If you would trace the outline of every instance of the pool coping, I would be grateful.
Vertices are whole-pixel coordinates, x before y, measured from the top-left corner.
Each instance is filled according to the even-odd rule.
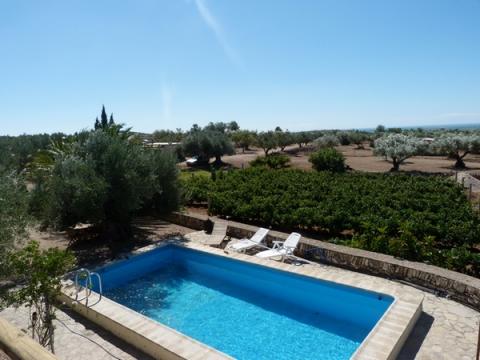
[[[351,358],[357,360],[392,359],[396,357],[421,313],[422,309],[423,294],[417,290],[385,281],[383,285],[379,287],[377,283],[370,281],[374,277],[364,274],[360,280],[332,272],[325,271],[322,267],[308,264],[299,266],[263,259],[248,255],[223,250],[191,242],[179,241],[179,239],[173,239],[159,244],[151,245],[138,249],[130,254],[134,256],[161,247],[172,244],[216,255],[266,267],[365,290],[392,296],[394,301],[354,353]],[[159,359],[232,359],[232,357],[202,343],[111,300],[92,291],[88,301],[76,301],[73,281],[65,281],[60,300],[87,318],[108,330],[122,339],[153,357]],[[124,260],[120,259],[111,263]]]

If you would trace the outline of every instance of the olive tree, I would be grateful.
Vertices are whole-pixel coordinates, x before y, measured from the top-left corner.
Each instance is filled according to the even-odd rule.
[[[276,142],[281,151],[284,151],[286,147],[295,143],[295,140],[293,135],[288,131],[282,131],[281,129],[276,131],[275,130]]]
[[[410,157],[416,155],[421,145],[421,141],[417,138],[401,134],[389,134],[391,135],[384,136],[375,140],[375,148],[374,153],[377,155],[383,156],[392,162],[392,166],[391,171],[398,171],[401,164]]]
[[[233,132],[230,136],[232,140],[235,144],[236,146],[241,148],[243,153],[245,150],[249,150],[249,147],[254,144],[256,137],[256,133],[248,130],[240,130]]]
[[[475,134],[444,134],[444,135],[435,140],[432,144],[434,151],[441,154],[445,154],[456,160],[455,161],[454,167],[460,169],[466,168],[464,160],[465,156],[470,153],[478,152],[480,148],[480,136]]]
[[[295,143],[299,145],[300,148],[312,141],[317,137],[315,133],[314,132],[310,132],[302,131],[303,132],[298,132],[293,134],[295,140],[294,141]]]
[[[314,141],[314,144],[319,148],[331,148],[336,146],[340,144],[339,138],[334,135],[325,135],[318,138]]]
[[[263,149],[266,157],[272,149],[278,148],[277,147],[277,138],[275,132],[271,131],[267,131],[269,132],[262,132],[257,135],[255,145]]]
[[[73,151],[55,159],[51,175],[45,188],[48,194],[46,217],[47,224],[60,228],[70,227],[80,222],[94,224],[106,240],[118,240],[127,239],[130,234],[130,222],[135,213],[149,203],[159,194],[176,189],[177,172],[174,159],[163,156],[162,150],[146,149],[139,144],[130,141],[123,136],[99,129],[88,134],[87,138],[72,145]],[[157,203],[155,207],[172,207],[175,198],[169,194],[167,202],[161,204]],[[157,199],[166,199],[166,196],[157,196]]]
[[[368,137],[366,134],[359,131],[353,131],[349,133],[350,141],[357,146],[357,149],[362,149],[364,148],[363,144],[367,139],[368,141]]]
[[[235,151],[232,143],[228,136],[222,132],[214,130],[200,130],[192,131],[183,142],[183,150],[186,155],[193,156],[197,156],[200,162],[209,163],[210,158],[214,157],[217,164],[221,164],[221,157],[225,155],[232,155]]]

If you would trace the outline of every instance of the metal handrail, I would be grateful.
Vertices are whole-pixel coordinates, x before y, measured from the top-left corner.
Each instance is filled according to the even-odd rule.
[[[100,300],[102,297],[103,290],[102,285],[102,281],[100,275],[96,272],[92,272],[86,268],[82,268],[77,270],[75,274],[75,286],[76,292],[75,301],[80,302],[78,301],[86,300],[86,304],[88,305],[88,299],[92,292],[93,283],[92,280],[92,276],[96,276],[98,280]],[[85,279],[85,296],[79,300],[79,294],[83,287],[79,282],[79,278],[81,274],[85,274],[86,278]]]

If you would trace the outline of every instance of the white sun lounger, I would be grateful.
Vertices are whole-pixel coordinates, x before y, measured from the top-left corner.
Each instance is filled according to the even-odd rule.
[[[283,262],[287,256],[292,255],[298,244],[301,238],[300,234],[293,232],[288,237],[284,242],[280,241],[274,241],[274,245],[273,248],[256,254],[257,257],[265,259],[271,259],[278,260]]]
[[[244,238],[230,245],[229,243],[228,248],[228,249],[233,251],[242,252],[243,252],[248,249],[252,248],[261,244],[270,230],[263,228],[259,228],[255,234],[249,239]]]

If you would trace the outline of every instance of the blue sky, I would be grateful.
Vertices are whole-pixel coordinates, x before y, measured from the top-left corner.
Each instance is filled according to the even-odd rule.
[[[100,0],[54,1],[1,0],[0,5],[0,134],[11,134],[61,131],[70,132],[91,127],[103,103],[119,122],[124,122],[138,131],[151,131],[162,128],[189,128],[194,122],[203,125],[211,121],[237,121],[241,127],[263,130],[279,126],[292,130],[371,127],[381,124],[389,126],[464,123],[480,122],[480,0]]]

